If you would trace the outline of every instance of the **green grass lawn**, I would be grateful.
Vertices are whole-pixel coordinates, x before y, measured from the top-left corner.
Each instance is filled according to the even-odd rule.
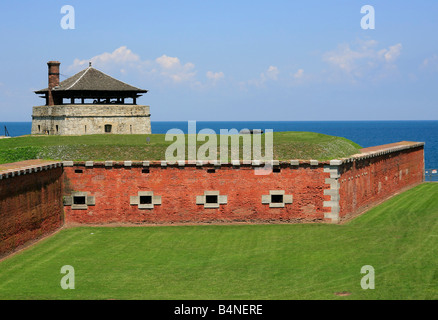
[[[66,229],[28,249],[0,262],[0,299],[263,299],[438,299],[438,184],[425,183],[395,197],[344,225],[315,224],[174,226],[146,227],[82,227]],[[60,285],[62,275],[60,271],[63,265],[72,265],[75,270],[75,290],[63,290]],[[363,275],[360,271],[365,264],[375,268],[375,289],[363,290],[359,284]],[[336,296],[335,292],[350,292],[349,296]]]
[[[165,151],[174,141],[165,141],[165,134],[152,134],[150,135],[97,135],[75,136],[26,136],[0,140],[0,164],[38,158],[50,160],[75,160],[79,161],[94,160],[113,160],[117,161],[126,160],[165,160]],[[322,161],[337,158],[346,157],[358,152],[360,146],[344,138],[309,132],[279,132],[274,134],[274,159],[282,160],[297,159],[314,159]],[[218,147],[218,159],[220,152],[219,147],[220,141],[218,134],[217,139]],[[205,141],[198,141],[197,147],[204,145]],[[240,147],[241,160],[244,148]],[[264,135],[262,135],[262,146],[264,146]],[[229,151],[231,147],[231,141],[229,141]],[[149,136],[149,143],[146,141]]]

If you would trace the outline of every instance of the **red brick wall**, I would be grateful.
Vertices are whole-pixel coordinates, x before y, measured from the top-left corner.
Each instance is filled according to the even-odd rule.
[[[357,160],[343,164],[339,180],[340,184],[340,218],[347,218],[352,215],[360,213],[374,205],[405,189],[415,186],[423,181],[424,163],[424,156],[423,147],[403,150],[366,159]]]
[[[292,221],[324,221],[324,213],[331,209],[323,207],[323,200],[329,200],[329,196],[324,196],[323,189],[330,187],[323,182],[328,176],[321,163],[319,166],[308,166],[293,167],[286,165],[281,168],[281,172],[263,176],[255,175],[252,166],[242,166],[237,169],[230,166],[223,166],[212,173],[207,172],[208,167],[186,166],[182,169],[172,165],[165,168],[151,165],[149,173],[142,173],[142,167],[125,168],[121,166],[109,169],[102,166],[87,168],[83,166],[65,167],[65,182],[67,195],[74,191],[86,191],[91,196],[95,196],[95,206],[89,206],[87,210],[74,210],[69,206],[65,207],[66,224],[82,223],[89,224],[112,223],[149,223],[220,222],[243,221],[247,222]],[[228,196],[227,203],[216,209],[206,209],[201,205],[196,205],[196,195],[203,195],[205,190],[219,190],[220,194]],[[150,209],[140,209],[136,206],[130,205],[130,196],[136,196],[139,191],[152,191],[162,197],[162,204]],[[262,204],[262,195],[268,195],[270,190],[285,190],[285,194],[293,194],[293,204],[286,204],[284,208],[271,208],[266,204]],[[82,169],[84,173],[75,173],[75,169]]]
[[[77,163],[73,166],[56,167],[46,170],[5,177],[0,180],[0,257],[12,252],[18,248],[54,231],[64,224],[155,224],[217,222],[314,222],[331,221],[324,216],[339,210],[340,220],[356,215],[395,194],[422,182],[424,169],[424,149],[420,146],[392,152],[377,154],[362,159],[356,158],[345,160],[339,166],[326,163],[311,165],[302,161],[298,167],[281,162],[281,171],[265,175],[256,175],[252,166],[243,165],[237,168],[229,165],[216,167],[214,174],[207,171],[214,166],[198,166],[193,165],[161,167],[158,162],[146,168],[140,162],[129,166],[119,163],[106,167],[103,162],[87,168],[83,163]],[[96,202],[84,210],[75,210],[70,206],[64,206],[62,197],[77,192],[87,192]],[[157,205],[152,209],[141,209],[130,203],[130,197],[138,195],[138,191],[153,191],[155,196],[161,196],[161,205]],[[270,190],[284,190],[286,195],[293,195],[293,202],[282,208],[272,208],[262,202],[262,195],[269,195]],[[204,195],[204,191],[218,191],[227,197],[227,203],[217,208],[208,209],[196,202],[196,196]],[[337,179],[339,183],[339,197],[330,190],[330,195],[323,194],[337,184],[329,182]],[[144,168],[149,169],[149,173],[141,173]],[[338,167],[340,176],[335,172]]]
[[[337,222],[337,211],[341,220],[356,215],[397,193],[423,182],[424,157],[423,146],[373,155],[364,159],[356,158],[345,160],[339,167],[339,197],[326,195],[324,191],[331,188],[329,167],[328,163],[320,163],[316,166],[301,162],[299,166],[292,166],[287,163],[281,163],[281,172],[255,176],[253,166],[243,166],[236,168],[227,165],[216,168],[215,173],[208,173],[209,167],[184,166],[186,167],[168,166],[163,168],[158,164],[149,167],[149,173],[143,173],[141,164],[125,168],[121,162],[106,168],[103,163],[86,168],[83,163],[77,163],[72,167],[65,167],[65,194],[70,195],[74,192],[88,192],[89,196],[95,196],[95,205],[85,210],[73,210],[71,206],[65,206],[66,224],[147,223],[156,223],[243,222],[314,222],[331,221],[327,216],[333,217]],[[262,204],[262,195],[269,195],[269,190],[282,190],[293,196],[293,204],[286,204],[284,208],[271,208],[266,204]],[[157,205],[152,209],[142,209],[130,204],[130,197],[137,195],[139,191],[153,191],[154,195],[161,196],[161,205]],[[228,195],[227,204],[222,204],[219,208],[209,209],[196,203],[196,197],[207,191],[217,190],[222,195]],[[74,173],[79,168],[83,173]]]
[[[57,168],[21,175],[0,180],[0,257],[12,252],[21,246],[50,233],[61,227],[63,223],[63,212],[62,195],[63,191],[62,182],[62,176],[63,170],[61,166]]]

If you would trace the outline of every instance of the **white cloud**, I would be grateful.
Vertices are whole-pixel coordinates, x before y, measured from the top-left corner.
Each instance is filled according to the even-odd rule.
[[[121,65],[131,63],[137,63],[141,62],[140,57],[125,46],[123,46],[118,48],[111,53],[106,52],[88,59],[83,60],[75,59],[73,63],[69,68],[70,70],[75,69],[82,68],[88,66],[88,62],[92,62],[93,66],[103,68],[116,65]]]
[[[175,57],[168,57],[167,55],[163,55],[163,56],[156,58],[156,60],[155,60],[162,68],[167,69],[171,69],[176,67],[180,67],[181,65],[179,58]]]
[[[303,69],[299,69],[293,76],[295,79],[299,79],[303,77],[304,73],[304,70]]]
[[[383,50],[379,51],[379,55],[383,55],[383,56],[387,63],[388,62],[390,63],[395,61],[400,55],[401,53],[402,46],[400,43],[389,47],[389,49],[381,49]]]
[[[337,47],[337,49],[327,52],[323,56],[323,60],[331,65],[336,70],[340,71],[351,78],[356,79],[368,76],[375,76],[379,78],[386,75],[387,72],[396,68],[394,63],[401,54],[402,44],[400,43],[393,45],[388,48],[384,48],[379,50],[377,48],[378,43],[374,40],[370,40],[366,41],[359,41],[354,47],[349,44],[342,44]]]
[[[434,71],[438,71],[438,55],[436,54],[433,55],[423,60],[422,65],[421,63],[421,68],[430,70]]]
[[[155,61],[158,65],[160,67],[158,71],[163,78],[171,79],[172,81],[177,83],[194,81],[196,73],[195,66],[193,63],[189,62],[182,65],[178,57],[170,57],[166,55],[162,55],[162,56],[155,59]]]
[[[178,57],[172,57],[165,54],[152,60],[142,60],[139,55],[133,52],[125,46],[122,46],[110,53],[106,52],[95,56],[89,59],[75,59],[72,64],[67,69],[68,73],[77,72],[87,67],[89,62],[92,62],[93,67],[100,69],[105,72],[111,72],[113,75],[116,71],[123,75],[134,74],[148,77],[157,80],[181,84],[184,83],[195,84],[199,83],[195,79],[197,72],[194,64],[190,62],[182,64]]]
[[[266,77],[271,80],[278,80],[278,76],[279,72],[278,68],[274,66],[269,66],[268,70],[266,72]],[[263,73],[262,76],[263,78]]]
[[[261,73],[259,78],[255,79],[248,80],[247,82],[241,82],[240,84],[241,88],[245,87],[247,85],[259,87],[263,87],[262,86],[269,81],[277,81],[278,79],[278,74],[280,73],[278,67],[270,65],[266,71]]]
[[[223,72],[215,72],[209,71],[206,73],[206,77],[211,80],[216,81],[217,81],[224,78],[225,77]]]

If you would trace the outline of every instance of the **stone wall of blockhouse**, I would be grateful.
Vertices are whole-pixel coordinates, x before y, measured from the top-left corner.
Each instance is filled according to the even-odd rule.
[[[33,107],[32,124],[31,134],[44,134],[47,132],[51,135],[76,135],[99,134],[105,134],[105,125],[111,125],[111,134],[151,134],[150,107],[142,105],[92,104],[76,105],[72,104],[70,105],[38,106]]]

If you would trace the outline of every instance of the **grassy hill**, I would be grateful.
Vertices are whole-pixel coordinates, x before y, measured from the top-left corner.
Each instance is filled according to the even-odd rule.
[[[425,183],[395,197],[344,225],[317,224],[173,226],[147,227],[82,227],[66,229],[28,249],[0,262],[0,299],[223,299],[254,300],[287,299],[438,299],[438,183]],[[75,290],[62,290],[59,284],[63,275],[59,272],[64,264],[75,267]],[[371,265],[375,271],[375,289],[364,290],[361,286],[361,267]]]
[[[0,163],[5,163],[31,159],[64,160],[75,160],[80,161],[93,160],[97,161],[108,160],[120,161],[125,160],[164,160],[166,150],[174,141],[165,141],[165,134],[152,134],[150,135],[98,135],[76,136],[26,136],[0,140]],[[344,138],[309,132],[276,132],[274,136],[274,159],[280,160],[299,159],[314,159],[322,161],[348,156],[358,152],[360,146]],[[198,148],[203,145],[205,141],[201,141],[196,143]],[[219,158],[219,150],[220,135],[217,136]],[[264,135],[262,135],[262,146],[264,146]],[[240,147],[241,160],[243,148]],[[231,140],[229,140],[229,150],[231,147]]]

